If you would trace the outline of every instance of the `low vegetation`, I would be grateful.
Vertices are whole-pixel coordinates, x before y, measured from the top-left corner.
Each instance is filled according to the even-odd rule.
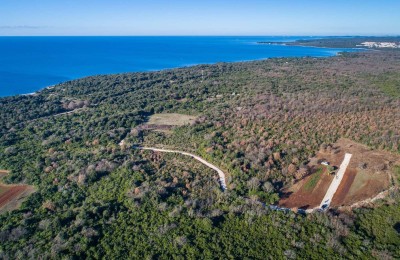
[[[376,86],[389,96],[397,98],[400,98],[400,73],[395,72],[397,73],[385,73],[371,78],[371,80],[375,86]]]
[[[307,191],[312,191],[315,187],[320,179],[324,171],[322,167],[319,167],[316,172],[312,174],[311,178],[304,184],[304,189]]]
[[[379,259],[382,259],[393,256],[396,258],[400,256],[400,241],[399,237],[400,233],[399,225],[400,213],[400,205],[397,203],[393,205],[383,205],[378,208],[366,210],[359,214],[355,224],[360,228],[358,231],[363,238],[364,236],[363,247],[369,246],[375,249],[372,252],[375,257]],[[380,222],[380,225],[375,224]]]

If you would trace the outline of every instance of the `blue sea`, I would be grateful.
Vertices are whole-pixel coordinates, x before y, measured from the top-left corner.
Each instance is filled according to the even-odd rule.
[[[322,57],[333,56],[344,49],[337,49],[291,46],[256,44],[260,41],[279,41],[284,42],[310,38],[311,37],[0,37],[0,96],[7,96],[34,92],[48,86],[54,85],[69,80],[94,75],[129,72],[150,71],[187,66],[198,64],[210,64],[220,62],[227,62],[257,60],[275,57],[301,57],[305,56]]]

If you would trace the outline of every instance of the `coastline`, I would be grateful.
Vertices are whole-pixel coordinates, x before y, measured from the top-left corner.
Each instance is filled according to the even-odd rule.
[[[309,57],[322,59],[327,58],[335,57],[340,55],[343,51],[337,51],[334,55],[328,56],[314,56],[292,57],[276,57],[264,58],[248,60],[242,60],[227,62],[204,63],[194,64],[190,64],[177,67],[168,68],[151,70],[145,71],[119,72],[121,73],[98,74],[85,76],[72,79],[62,82],[56,85],[50,85],[52,86],[42,88],[34,92],[28,93],[19,94],[8,96],[0,96],[0,100],[3,98],[19,96],[30,96],[39,95],[41,91],[49,89],[53,89],[59,85],[64,83],[70,81],[78,80],[90,77],[98,76],[117,75],[129,73],[147,73],[160,72],[164,71],[182,69],[194,67],[199,66],[211,66],[220,63],[232,64],[233,63],[242,63],[262,61],[271,59],[294,58],[307,58]],[[300,47],[308,47],[306,46],[297,46]]]
[[[325,48],[310,46],[296,46],[297,47],[309,47],[302,51],[290,49],[286,50],[278,49],[259,48],[261,41],[254,39],[240,38],[239,43],[229,51],[235,51],[252,46],[254,54],[249,53],[248,58],[244,57],[248,54],[240,54],[235,56],[235,53],[225,55],[225,58],[218,58],[213,56],[212,49],[210,53],[210,57],[206,57],[205,61],[201,60],[193,60],[193,57],[189,57],[187,61],[177,58],[169,61],[171,62],[167,64],[159,63],[152,64],[147,60],[145,59],[140,62],[147,62],[151,67],[142,67],[137,70],[133,67],[129,69],[120,69],[120,71],[100,73],[85,74],[85,70],[78,76],[68,75],[68,80],[60,81],[59,83],[46,86],[39,88],[35,92],[19,93],[10,95],[6,94],[4,96],[0,94],[0,99],[3,98],[21,95],[27,96],[40,94],[41,91],[53,88],[60,84],[72,80],[76,80],[92,76],[121,74],[126,73],[140,73],[153,72],[198,66],[207,65],[212,65],[220,63],[234,63],[258,61],[269,59],[282,58],[297,58],[304,57],[327,58],[340,55],[340,53],[348,51],[359,51],[362,49],[349,49],[343,48],[339,49],[335,48]],[[306,37],[297,37],[297,39],[285,39],[285,41],[275,43],[275,45],[287,46],[289,48],[294,46],[291,43],[295,42],[299,39],[311,39],[305,36]],[[185,51],[194,52],[197,50],[189,48]],[[193,40],[201,41],[202,38],[193,37]],[[323,49],[326,51],[314,51],[317,49]],[[231,44],[233,43],[227,40],[226,44]]]
[[[337,49],[336,47],[332,47],[316,46],[303,45],[299,44],[298,45],[292,44],[287,44],[290,42],[257,42],[257,44],[264,45],[278,45],[292,47],[305,47],[303,48],[309,47],[323,49]],[[356,50],[363,51],[371,51],[376,49],[357,47],[353,47],[355,48],[340,48],[338,49],[349,50],[353,50],[358,51]],[[347,51],[340,51],[337,53],[345,52]]]
[[[257,42],[258,44],[273,45],[296,46],[303,46],[319,48],[341,48],[352,49],[375,50],[398,50],[400,45],[400,36],[381,36],[383,37],[375,36],[355,36],[353,37],[332,37],[312,39],[302,39],[289,42],[269,41],[261,41]],[[365,45],[366,43],[370,43],[369,45]],[[381,46],[378,44],[381,43]]]
[[[57,84],[44,87],[34,92],[18,94],[14,95],[4,96],[0,96],[0,100],[6,98],[14,97],[19,96],[32,96],[39,95],[42,91],[56,88],[57,86],[69,81],[79,80],[85,78],[97,76],[118,75],[128,73],[146,73],[159,72],[171,70],[182,69],[194,67],[199,66],[210,66],[215,65],[219,63],[225,63],[229,64],[236,63],[243,63],[261,61],[272,59],[293,58],[306,58],[310,57],[315,58],[322,59],[335,57],[340,55],[342,53],[347,51],[336,51],[334,55],[328,56],[314,56],[292,57],[270,57],[257,59],[247,60],[242,60],[226,62],[204,63],[183,65],[178,67],[159,69],[143,71],[122,72],[118,73],[97,74],[80,77],[64,81]],[[297,46],[300,47],[309,47],[307,46]],[[318,46],[314,48],[319,48]]]

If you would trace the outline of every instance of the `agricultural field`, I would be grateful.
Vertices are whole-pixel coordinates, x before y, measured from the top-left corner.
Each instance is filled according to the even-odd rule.
[[[315,171],[311,171],[312,173],[285,190],[283,198],[280,200],[279,205],[290,208],[312,208],[319,205],[331,182],[336,172],[331,169],[337,169],[340,165],[344,157],[345,152],[353,155],[339,187],[334,196],[331,205],[334,207],[345,206],[349,206],[360,201],[372,198],[390,187],[392,175],[396,166],[400,164],[400,156],[384,151],[370,149],[366,146],[344,138],[342,138],[332,145],[323,145],[314,158],[311,158],[308,167],[312,169],[318,168],[319,170]],[[329,166],[320,165],[321,162],[329,162]]]
[[[3,193],[7,192],[8,188],[2,185],[0,185],[0,197],[2,197]]]
[[[311,209],[319,206],[331,182],[334,177],[328,174],[326,169],[324,167],[320,167],[319,169],[295,184],[284,192],[279,203],[280,206],[288,208],[292,208]]]
[[[0,214],[4,212],[12,210],[18,208],[18,206],[22,203],[23,199],[30,195],[30,194],[34,192],[34,188],[32,186],[26,185],[7,185],[0,182]],[[0,179],[5,176],[8,172],[8,171],[1,170],[0,173]]]

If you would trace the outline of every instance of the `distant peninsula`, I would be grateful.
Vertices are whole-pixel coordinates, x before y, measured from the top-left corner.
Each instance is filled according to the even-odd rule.
[[[395,36],[391,37],[336,37],[320,39],[315,39],[299,40],[292,42],[258,42],[258,44],[271,44],[291,46],[306,46],[313,47],[336,48],[362,48],[379,49],[383,49],[400,50],[400,36]]]

